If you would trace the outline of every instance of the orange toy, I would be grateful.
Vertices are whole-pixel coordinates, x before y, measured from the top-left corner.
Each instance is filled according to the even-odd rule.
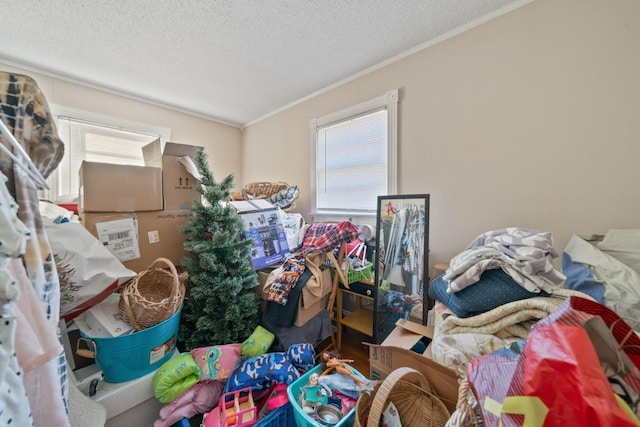
[[[221,398],[218,407],[214,409],[205,416],[203,422],[203,427],[248,427],[256,424],[258,420],[258,413],[252,397],[251,387],[238,390],[233,392],[225,393]]]

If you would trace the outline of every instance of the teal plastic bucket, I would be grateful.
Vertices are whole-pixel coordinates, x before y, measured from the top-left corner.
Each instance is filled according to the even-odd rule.
[[[182,306],[173,316],[150,328],[140,331],[116,337],[89,337],[81,332],[81,340],[86,342],[90,349],[94,351],[97,365],[103,372],[105,381],[111,383],[119,383],[129,381],[143,376],[154,371],[172,356],[176,346],[178,328]]]
[[[326,426],[327,424],[308,415],[304,411],[300,406],[298,398],[303,388],[308,384],[309,378],[313,373],[322,374],[322,366],[319,364],[302,376],[290,384],[287,389],[287,396],[293,408],[295,421],[298,427],[307,427]],[[332,425],[334,427],[349,427],[354,425],[356,408],[355,404],[342,418],[340,421]],[[357,376],[365,378],[362,374],[348,364],[344,364],[351,368]]]

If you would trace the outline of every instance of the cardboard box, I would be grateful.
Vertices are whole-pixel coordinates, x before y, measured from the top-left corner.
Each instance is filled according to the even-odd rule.
[[[85,331],[88,336],[95,337],[117,337],[132,332],[135,328],[121,318],[119,311],[119,307],[120,293],[112,294],[100,303],[95,305],[85,312],[85,321],[90,330]]]
[[[130,213],[81,213],[80,219],[84,226],[123,262],[126,267],[136,272],[141,272],[149,266],[158,258],[166,258],[172,261],[178,267],[187,254],[184,249],[184,235],[177,229],[182,225],[190,221],[192,216],[191,211],[176,210],[174,211],[140,212]]]
[[[322,298],[310,306],[305,307],[301,298],[298,302],[298,306],[295,320],[293,325],[298,327],[302,326],[327,307],[328,302],[332,288],[332,277],[330,269],[326,268],[322,273],[322,294],[321,292]],[[260,293],[263,301],[266,302],[267,294],[263,289],[265,283],[272,269],[261,269],[258,273]]]
[[[92,162],[83,161],[79,171],[79,211],[90,212],[121,212],[154,211],[163,210],[162,191],[162,176],[160,168],[143,166],[123,165]]]
[[[196,189],[195,183],[200,177],[194,162],[198,150],[204,147],[166,142],[163,151],[160,139],[156,140],[142,147],[144,161],[147,166],[158,167],[162,169],[162,188],[165,210],[191,210],[194,202],[201,200],[201,195]]]
[[[445,273],[448,268],[449,268],[449,264],[440,262],[436,263],[433,267],[433,277],[430,279],[432,280],[437,277]]]
[[[235,201],[229,202],[237,211],[242,218],[245,224],[245,235],[247,239],[253,239],[254,243],[251,252],[251,259],[255,270],[257,270],[282,262],[290,251],[288,245],[285,231],[277,213],[277,209],[274,205],[262,199],[247,201]]]
[[[392,371],[401,367],[410,367],[420,372],[426,377],[451,413],[455,410],[458,397],[458,376],[456,372],[430,359],[430,346],[428,346],[424,353],[420,354],[409,349],[420,341],[430,341],[433,336],[433,328],[402,319],[396,322],[396,327],[380,345],[368,344],[369,348],[370,380],[382,380]]]

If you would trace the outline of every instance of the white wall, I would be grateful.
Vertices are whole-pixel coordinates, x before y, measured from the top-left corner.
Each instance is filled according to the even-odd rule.
[[[640,121],[637,117],[640,110],[640,3],[636,0],[537,0],[514,11],[252,125],[244,130],[118,96],[0,63],[0,69],[22,72],[35,77],[50,103],[170,128],[175,142],[205,146],[216,178],[233,172],[237,188],[252,181],[286,181],[302,188],[296,207],[309,221],[309,119],[360,103],[395,88],[400,89],[399,116],[399,193],[431,193],[430,233],[431,263],[449,260],[481,232],[508,226],[530,227],[553,232],[559,253],[573,233],[602,233],[611,228],[640,228],[640,199],[636,188],[640,178]]]
[[[557,251],[561,252],[572,233],[602,233],[611,228],[640,228],[640,200],[638,186],[640,179],[640,54],[640,3],[636,0],[537,0],[518,9],[248,127],[244,134],[243,182],[271,180],[286,181],[302,188],[296,207],[309,219],[309,120],[383,94],[387,90],[399,88],[399,193],[431,193],[430,235],[431,263],[448,260],[484,231],[510,226],[529,227],[553,232]]]
[[[28,75],[35,79],[50,104],[55,104],[65,107],[87,111],[92,113],[122,118],[127,120],[171,129],[173,142],[200,146],[204,147],[209,159],[209,165],[216,179],[221,179],[230,174],[234,174],[236,186],[240,186],[242,174],[242,132],[240,128],[226,125],[171,110],[91,88],[5,64],[0,61],[0,70],[20,73]]]

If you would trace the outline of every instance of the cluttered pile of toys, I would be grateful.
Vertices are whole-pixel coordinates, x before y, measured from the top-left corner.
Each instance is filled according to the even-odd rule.
[[[293,344],[284,352],[266,352],[268,345],[255,345],[254,340],[249,339],[243,343],[220,345],[197,348],[178,354],[167,361],[155,372],[152,383],[155,397],[164,404],[153,427],[168,427],[178,425],[186,420],[202,417],[201,427],[245,426],[256,425],[263,427],[271,426],[320,425],[352,425],[358,396],[365,390],[370,391],[374,384],[350,365],[351,360],[342,359],[338,352],[324,351],[317,357],[313,344],[305,343]],[[269,331],[256,331],[262,334]]]

